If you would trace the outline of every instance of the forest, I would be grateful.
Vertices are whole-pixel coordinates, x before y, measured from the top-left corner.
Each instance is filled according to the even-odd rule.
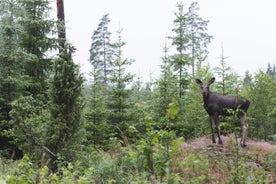
[[[81,184],[96,183],[138,183],[167,183],[171,184],[194,183],[276,183],[276,65],[268,63],[266,68],[253,73],[247,71],[243,74],[234,73],[228,62],[222,46],[218,65],[213,69],[205,61],[208,56],[208,46],[215,36],[208,33],[208,21],[198,15],[199,4],[195,2],[190,4],[179,2],[175,8],[172,34],[167,37],[168,41],[160,54],[160,77],[145,83],[128,71],[128,67],[134,62],[136,58],[125,58],[123,54],[126,43],[121,27],[115,33],[109,32],[110,14],[103,15],[97,26],[91,34],[90,59],[92,70],[88,79],[83,75],[73,56],[77,49],[67,41],[63,0],[56,0],[56,19],[50,16],[53,12],[49,0],[1,0],[0,6],[0,183],[18,184],[29,183],[77,183]],[[221,132],[224,140],[223,148],[211,143],[211,132],[208,114],[203,107],[203,101],[201,91],[195,81],[196,77],[206,82],[213,77],[217,77],[210,90],[226,95],[244,96],[250,100],[250,106],[247,113],[248,129],[248,146],[243,149],[238,145],[242,129],[234,112],[230,117],[220,117]],[[116,41],[111,40],[111,35],[115,35]]]

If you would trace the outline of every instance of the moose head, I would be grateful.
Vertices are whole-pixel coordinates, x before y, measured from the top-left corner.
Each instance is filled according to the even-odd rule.
[[[198,86],[199,84],[202,90],[202,94],[204,98],[208,98],[210,90],[209,91],[209,87],[213,82],[214,84],[215,78],[213,78],[215,77],[211,78],[208,82],[204,83],[199,79],[196,79],[196,84],[197,82]]]

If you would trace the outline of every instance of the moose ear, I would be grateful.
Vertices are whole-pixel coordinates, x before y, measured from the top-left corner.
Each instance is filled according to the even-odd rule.
[[[200,85],[202,85],[202,81],[200,79],[196,79],[196,83]]]
[[[215,81],[215,77],[214,77],[210,79],[208,83],[211,84]]]

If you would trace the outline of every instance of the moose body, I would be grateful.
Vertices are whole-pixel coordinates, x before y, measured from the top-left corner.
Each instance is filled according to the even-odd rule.
[[[244,147],[246,146],[246,142],[247,132],[248,125],[246,121],[246,114],[245,114],[249,107],[250,103],[248,99],[242,97],[232,96],[227,96],[212,92],[209,91],[209,87],[215,80],[215,78],[212,78],[209,82],[205,83],[198,79],[196,79],[197,84],[201,86],[204,104],[204,107],[208,114],[209,114],[212,132],[212,139],[213,143],[216,143],[214,135],[214,130],[216,129],[218,136],[218,138],[219,144],[223,144],[220,136],[219,115],[225,116],[229,116],[229,110],[235,110],[239,109],[237,114],[242,126],[242,131],[241,146]]]

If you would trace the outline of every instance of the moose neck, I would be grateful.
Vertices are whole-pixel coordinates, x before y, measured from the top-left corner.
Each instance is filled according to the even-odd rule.
[[[203,96],[203,100],[204,104],[207,104],[209,99],[209,97],[211,93],[210,91],[207,95],[203,95],[205,94],[201,95]]]

